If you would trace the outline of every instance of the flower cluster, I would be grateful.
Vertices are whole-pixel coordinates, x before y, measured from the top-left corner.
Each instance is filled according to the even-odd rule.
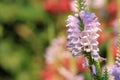
[[[116,60],[114,65],[113,66],[112,71],[111,72],[114,77],[115,80],[120,80],[120,54],[117,54]]]
[[[68,48],[71,52],[73,56],[77,56],[83,54],[85,57],[85,59],[82,66],[85,67],[89,67],[89,70],[90,68],[92,74],[93,74],[95,80],[96,80],[97,77],[98,80],[102,80],[104,78],[107,80],[107,69],[105,73],[105,74],[102,75],[101,69],[100,66],[100,60],[106,60],[102,58],[101,58],[98,52],[99,52],[98,44],[99,44],[97,40],[99,36],[98,31],[101,31],[100,27],[99,29],[100,23],[99,24],[98,19],[94,13],[87,12],[86,7],[86,0],[74,0],[73,2],[73,6],[74,6],[72,11],[75,12],[75,15],[70,15],[66,21],[67,23],[66,27],[68,28],[67,30],[68,36],[67,38],[68,42],[67,46]]]
[[[68,16],[67,23],[67,27],[69,27],[67,31],[68,32],[68,36],[67,41],[68,39],[68,43],[67,47],[71,49],[70,50],[73,54],[75,56],[82,53],[82,51],[90,52],[93,59],[97,60],[98,59],[99,59],[98,51],[99,51],[98,47],[98,43],[97,38],[100,36],[96,33],[100,30],[102,30],[99,27],[100,23],[98,22],[96,17],[94,13],[90,13],[85,11],[86,10],[81,10],[79,13],[74,16],[71,16],[73,15]],[[80,27],[84,28],[82,29],[84,30],[80,30]]]
[[[67,24],[66,26],[69,27],[67,31],[68,33],[68,38],[67,36],[68,44],[67,46],[73,54],[74,56],[80,54],[81,54],[81,47],[79,35],[80,31],[79,29],[79,25],[78,22],[79,24],[79,19],[75,16],[70,15],[69,17],[68,15]]]

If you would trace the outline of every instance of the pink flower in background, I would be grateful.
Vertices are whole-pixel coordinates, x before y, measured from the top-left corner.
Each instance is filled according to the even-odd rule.
[[[105,5],[105,0],[94,0],[90,3],[93,3],[91,4],[92,8],[96,9],[103,8]]]
[[[82,78],[84,77],[76,74],[79,72],[83,72],[87,71],[87,69],[82,67],[82,63],[84,59],[84,57],[83,56],[79,56],[74,59],[75,58],[71,57],[70,53],[66,48],[66,38],[61,36],[62,37],[58,37],[53,40],[48,48],[47,48],[45,56],[46,63],[45,67],[41,73],[40,74],[42,78],[42,80],[80,80],[78,79],[85,80]]]
[[[66,79],[64,80],[84,80],[84,77],[81,75],[76,75],[73,73],[72,73],[66,69],[62,67],[60,68],[58,69],[60,70],[58,70],[60,74],[64,76]]]

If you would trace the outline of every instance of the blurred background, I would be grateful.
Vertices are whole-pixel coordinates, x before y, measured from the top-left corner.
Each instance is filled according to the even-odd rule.
[[[65,21],[67,18],[68,14],[73,14],[71,11],[72,0],[0,0],[0,80],[84,80],[84,75],[85,77],[86,75],[85,80],[89,80],[90,78],[89,70],[86,68],[82,68],[82,63],[84,59],[84,57],[83,56],[79,56],[75,58],[72,57],[70,53],[66,48],[66,25]],[[107,58],[107,61],[101,63],[102,66],[110,66],[114,61],[115,55],[116,57],[117,48],[117,44],[118,24],[117,19],[118,21],[118,13],[120,8],[119,1],[115,0],[88,0],[87,3],[89,7],[89,11],[94,12],[95,12],[98,17],[101,24],[101,26],[102,32],[99,32],[100,36],[98,40],[100,44],[99,43],[100,52],[99,52],[102,57]]]

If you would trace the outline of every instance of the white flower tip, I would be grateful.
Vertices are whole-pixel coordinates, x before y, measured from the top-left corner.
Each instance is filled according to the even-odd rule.
[[[85,15],[87,13],[83,10],[81,10],[79,14],[82,19]]]

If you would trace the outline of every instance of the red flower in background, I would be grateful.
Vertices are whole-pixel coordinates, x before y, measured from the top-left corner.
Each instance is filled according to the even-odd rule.
[[[63,13],[71,11],[70,10],[70,0],[45,0],[43,3],[43,9],[48,12],[51,13],[61,13],[62,12]]]
[[[56,75],[56,69],[55,71],[54,65],[47,65],[45,69],[40,73],[40,77],[41,76],[43,80],[53,80],[55,73]]]
[[[113,55],[115,59],[118,52],[118,50],[116,46],[112,46],[113,54]]]
[[[79,56],[77,57],[76,58],[76,62],[78,71],[82,72],[86,72],[87,70],[87,68],[83,68],[82,63],[83,65],[84,57],[82,56],[83,57]]]
[[[108,6],[107,9],[108,13],[111,15],[116,15],[117,13],[117,9],[118,11],[117,7],[117,3],[115,1],[111,1]]]
[[[61,61],[62,63],[62,64],[66,69],[70,69],[70,58],[65,58]]]
[[[100,33],[100,37],[98,39],[99,44],[103,43],[105,41],[106,37],[105,35],[101,34]]]
[[[117,10],[118,6],[117,8],[117,2],[115,1],[110,1],[108,5],[107,10],[109,16],[107,17],[109,17],[108,20],[108,25],[112,27],[114,23],[115,18],[116,20],[118,9]]]
[[[59,0],[58,7],[59,12],[69,12],[70,10],[70,0]]]
[[[56,7],[56,3],[54,1],[50,0],[45,0],[43,3],[42,8],[43,6],[43,9],[50,13],[55,13],[56,9],[57,11]]]

